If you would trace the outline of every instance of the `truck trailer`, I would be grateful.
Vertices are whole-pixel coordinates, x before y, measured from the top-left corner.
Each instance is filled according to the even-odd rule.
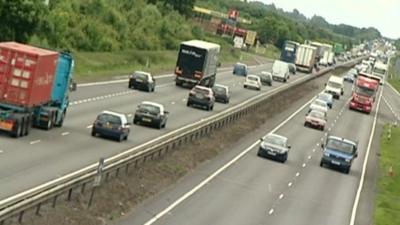
[[[69,89],[72,79],[74,64],[73,56],[67,52],[60,53],[14,42],[4,42],[0,44],[0,130],[8,133],[14,137],[19,137],[28,135],[32,126],[48,130],[54,127],[61,127],[64,121],[69,103]]]
[[[295,63],[297,67],[297,70],[306,72],[311,73],[315,64],[315,59],[316,59],[315,55],[316,55],[317,48],[314,47],[309,45],[303,44],[298,46],[296,55],[296,59]]]
[[[177,86],[182,86],[185,84],[192,86],[196,85],[200,85],[208,87],[213,87],[216,78],[217,68],[219,65],[219,61],[218,61],[220,49],[220,45],[208,42],[197,40],[192,40],[181,43],[175,70],[175,76],[176,74],[175,82]]]

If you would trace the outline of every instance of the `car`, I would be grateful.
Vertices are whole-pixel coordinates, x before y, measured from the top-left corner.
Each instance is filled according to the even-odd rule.
[[[345,94],[344,93],[344,84],[343,77],[340,77],[332,75],[329,79],[327,83],[325,85],[325,92],[328,93],[332,94],[334,98],[339,100],[341,95]]]
[[[129,82],[128,87],[132,89],[139,89],[144,90],[150,92],[154,92],[155,90],[156,82],[153,76],[149,73],[141,71],[135,71],[129,78]]]
[[[223,85],[217,84],[212,88],[214,95],[216,103],[217,102],[225,103],[228,104],[230,100],[230,94],[229,87]]]
[[[316,110],[312,110],[307,114],[306,115],[304,125],[304,126],[308,127],[312,127],[317,128],[323,131],[327,122],[326,114],[320,111]]]
[[[291,147],[288,143],[288,138],[285,137],[280,135],[274,134],[269,134],[259,140],[261,141],[257,155],[261,157],[270,158],[277,160],[278,160],[283,163],[287,161],[288,157],[289,151]]]
[[[318,99],[316,99],[310,104],[309,111],[310,113],[313,110],[317,110],[323,112],[325,114],[327,114],[328,110],[328,106],[326,102],[322,100]]]
[[[257,75],[260,77],[262,85],[265,85],[272,86],[272,73],[264,71],[263,71],[259,74]]]
[[[354,159],[358,157],[358,142],[348,139],[340,137],[329,135],[326,140],[325,143],[321,143],[321,147],[323,150],[323,154],[321,158],[320,165],[322,168],[326,165],[330,167],[340,168],[344,173],[349,174],[351,166]]]
[[[343,78],[345,82],[346,81],[352,83],[354,82],[358,74],[358,73],[357,69],[353,68],[354,69],[349,70]]]
[[[244,88],[250,88],[258,90],[261,90],[261,86],[262,86],[260,77],[256,75],[248,75],[245,80],[244,84]]]
[[[215,101],[215,97],[213,92],[211,88],[204,87],[202,86],[197,85],[191,89],[189,93],[189,96],[187,101],[187,105],[188,107],[192,106],[196,106],[205,107],[208,111],[213,110],[214,105]]]
[[[333,95],[330,94],[325,92],[323,92],[317,95],[317,99],[319,99],[326,102],[329,108],[331,109],[333,106],[334,98],[333,100]]]
[[[288,63],[289,68],[289,72],[294,75],[296,74],[297,70],[297,68],[295,64],[293,63]]]
[[[98,135],[102,136],[116,139],[121,142],[123,140],[127,140],[130,132],[130,125],[125,114],[109,111],[102,111],[97,117],[93,124],[91,134],[94,137]]]
[[[166,126],[166,125],[169,113],[170,112],[166,111],[163,105],[158,103],[148,101],[144,101],[140,104],[139,104],[134,116],[133,123],[136,124],[143,124],[153,126],[159,129],[167,127]]]
[[[238,75],[247,76],[248,72],[248,66],[246,64],[240,63],[236,63],[234,66],[233,73],[234,75]]]

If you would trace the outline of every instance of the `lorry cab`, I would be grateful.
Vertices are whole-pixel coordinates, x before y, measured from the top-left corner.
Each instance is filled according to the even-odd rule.
[[[335,76],[331,76],[326,84],[325,92],[333,95],[334,98],[339,99],[340,99],[340,95],[343,95],[344,93],[344,79],[341,77]]]
[[[347,174],[351,171],[350,170],[353,160],[358,157],[358,142],[347,139],[341,137],[333,136],[328,136],[325,143],[320,144],[323,150],[323,154],[320,163],[321,168],[326,165],[332,167],[340,169]]]

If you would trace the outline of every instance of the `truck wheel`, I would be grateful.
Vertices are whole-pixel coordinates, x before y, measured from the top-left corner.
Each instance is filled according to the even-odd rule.
[[[12,137],[16,138],[20,137],[22,128],[21,120],[19,119],[17,119],[15,123],[15,126],[11,134]]]
[[[58,127],[62,127],[63,125],[64,120],[66,115],[66,111],[63,111],[63,112],[60,119],[58,123],[56,123],[58,122],[54,123],[54,126]]]
[[[350,167],[346,168],[342,171],[346,174],[349,174],[350,170]]]

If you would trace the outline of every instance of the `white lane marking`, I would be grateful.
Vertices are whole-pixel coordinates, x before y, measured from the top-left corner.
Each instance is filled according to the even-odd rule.
[[[292,186],[292,182],[289,182],[288,185],[288,187],[291,187]]]
[[[89,125],[85,128],[89,129],[93,127],[93,125]]]
[[[31,145],[36,144],[41,142],[40,138],[39,140],[31,141],[30,143]]]
[[[316,150],[317,149],[313,149],[312,152],[315,152]]]
[[[308,157],[308,159],[309,161],[312,157],[310,154]],[[315,149],[312,150],[315,151]]]
[[[183,98],[182,101],[185,102],[186,100],[186,98]]]
[[[400,94],[389,82],[385,82],[396,94],[400,96]]]
[[[1,154],[5,151],[2,150],[0,150],[0,154]]]
[[[329,133],[325,133],[325,136],[329,135],[327,134]]]
[[[176,103],[173,101],[170,103],[173,105]]]
[[[303,168],[306,167],[306,163],[303,163],[302,166]]]
[[[65,136],[70,134],[70,132],[64,132],[60,135]]]
[[[298,171],[295,176],[298,177],[300,174]]]
[[[367,148],[366,153],[363,164],[361,176],[359,183],[359,184],[353,206],[349,225],[354,225],[357,212],[357,210],[360,198],[361,192],[363,188],[366,171],[366,170],[368,163],[368,159],[375,131],[377,120],[378,115],[380,107],[380,104],[382,96],[383,88],[382,88],[377,105],[377,109],[375,113],[374,119],[369,139]]]
[[[282,199],[284,196],[283,192],[281,195],[280,193],[279,199]]]
[[[170,205],[150,219],[143,225],[150,225],[154,223],[162,217],[167,214],[181,203],[198,191],[204,186],[229,167],[244,156],[246,154],[249,152],[256,146],[260,143],[260,140],[258,140],[255,142],[239,154],[212,174],[205,179],[199,184],[179,198]],[[306,107],[315,99],[313,98],[307,102],[297,110],[293,113],[285,120],[282,122],[269,133],[272,133],[279,129]]]
[[[316,146],[319,146],[321,144],[317,143]],[[321,138],[321,142],[323,139],[324,138]]]
[[[330,133],[331,129],[331,128],[329,128],[328,130]]]
[[[131,114],[126,115],[129,117],[130,117],[134,116]]]
[[[268,213],[269,215],[273,214],[274,210],[273,208],[271,209],[270,209]]]

